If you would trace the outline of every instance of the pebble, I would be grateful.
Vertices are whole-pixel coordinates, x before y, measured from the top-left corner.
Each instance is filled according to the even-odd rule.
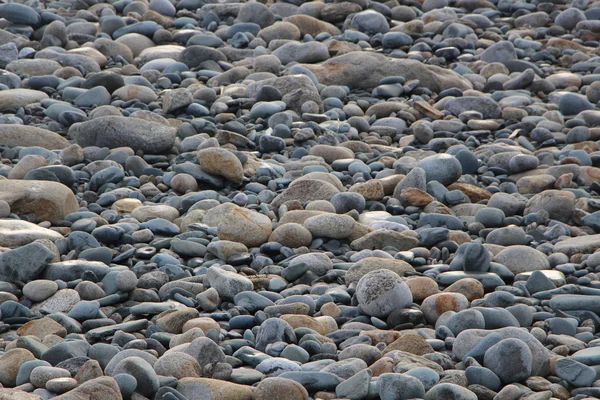
[[[59,288],[57,283],[53,281],[45,280],[35,280],[26,284],[23,288],[23,295],[32,301],[39,302],[47,299],[53,295],[57,292]]]
[[[356,295],[360,308],[367,314],[376,317],[387,317],[395,307],[404,308],[410,305],[412,301],[412,295],[408,287],[395,272],[387,270],[376,270],[368,273],[359,279],[356,289]]]
[[[423,385],[417,378],[407,375],[395,373],[385,373],[380,375],[377,384],[379,395],[382,400],[401,399],[423,398],[425,395],[425,390]]]
[[[559,377],[566,380],[570,384],[576,387],[586,387],[591,385],[595,379],[595,371],[590,367],[577,361],[567,358],[562,358],[556,361],[556,372]]]
[[[531,374],[532,366],[532,356],[531,351],[525,343],[517,339],[504,339],[491,347],[485,352],[484,359],[484,366],[489,369],[499,377],[502,382],[506,384],[520,381]]]

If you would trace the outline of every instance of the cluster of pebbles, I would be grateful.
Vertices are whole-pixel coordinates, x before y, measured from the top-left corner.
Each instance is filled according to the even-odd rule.
[[[578,400],[600,398],[600,111],[600,3],[590,0],[364,0],[249,2],[195,0],[30,0],[0,4],[0,400],[292,400],[319,399]]]

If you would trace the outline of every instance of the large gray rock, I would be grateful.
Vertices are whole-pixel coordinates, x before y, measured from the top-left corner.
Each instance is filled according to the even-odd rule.
[[[531,376],[533,359],[531,351],[525,342],[518,339],[508,338],[501,341],[488,349],[484,356],[484,366],[488,368],[498,376],[503,383],[507,384],[523,380]]]
[[[104,369],[104,373],[108,376],[117,375],[114,373],[115,369],[119,363],[123,360],[134,357],[138,357],[144,360],[152,366],[156,363],[157,357],[152,354],[146,352],[138,349],[127,349],[119,352],[112,357]]]
[[[61,64],[55,60],[39,59],[18,59],[7,64],[6,69],[8,71],[20,75],[26,74],[32,76],[52,75],[56,71],[61,68]],[[43,96],[43,92],[36,92]]]
[[[69,134],[81,147],[95,146],[112,148],[123,147],[130,147],[135,151],[140,150],[145,153],[154,154],[161,154],[171,149],[174,144],[176,129],[157,123],[135,118],[130,118],[115,116],[106,116],[93,119],[85,122],[72,125],[69,130]]]
[[[582,310],[591,311],[595,313],[600,313],[600,303],[597,296],[593,296],[574,294],[562,294],[554,296],[548,303],[548,306],[555,310],[566,311],[564,312]]]
[[[184,88],[179,88],[181,89],[177,89],[166,91],[163,96],[163,112],[166,114],[172,113],[175,111],[186,107],[193,102],[193,98],[191,92]]]
[[[37,26],[40,22],[40,15],[31,7],[26,6],[22,4],[15,3],[11,3],[0,6],[0,17],[5,19],[14,24]]]
[[[158,378],[154,370],[152,365],[142,358],[133,356],[122,360],[115,366],[113,373],[114,376],[124,373],[128,374],[134,377],[138,384],[136,391],[145,396],[150,397],[159,389],[160,385]]]
[[[198,67],[202,62],[209,61],[227,61],[226,57],[219,51],[206,46],[197,45],[193,45],[188,47],[179,54],[179,61],[185,63],[188,67],[193,68]]]
[[[271,12],[269,8],[263,4],[259,2],[246,2],[240,9],[238,13],[238,20],[241,22],[246,22],[255,23],[261,26],[261,28],[265,28],[270,26],[276,22],[275,15]]]
[[[541,210],[548,212],[550,218],[564,222],[568,222],[572,215],[575,204],[576,197],[572,192],[559,190],[546,190],[537,194],[527,200],[524,215],[532,213],[536,213]]]
[[[560,13],[556,18],[554,22],[555,25],[559,25],[567,30],[571,30],[575,28],[578,22],[583,21],[587,19],[583,11],[575,7],[570,7]]]
[[[358,262],[348,269],[344,277],[346,285],[349,285],[354,282],[358,282],[363,276],[372,271],[383,269],[389,270],[400,276],[404,276],[408,273],[414,272],[414,268],[408,263],[402,260],[390,259],[385,259],[377,257],[365,257],[358,261]]]
[[[86,48],[80,48],[74,49],[68,52],[60,48],[47,48],[35,53],[35,57],[36,61],[40,59],[45,60],[52,60],[57,62],[63,66],[71,66],[73,67],[78,66],[82,67],[88,73],[100,72],[101,68],[99,62],[90,56],[83,54],[83,52],[87,50]],[[106,59],[100,52],[95,52],[100,55],[102,59],[102,64],[106,64]],[[81,50],[82,54],[77,54],[77,52]]]
[[[480,60],[490,63],[497,62],[503,63],[502,62],[509,60],[517,59],[515,48],[512,42],[508,41],[501,41],[494,44],[489,47],[480,55]]]
[[[581,236],[560,241],[555,246],[553,251],[566,254],[570,256],[578,253],[587,254],[593,253],[596,249],[600,248],[600,233],[595,235]]]
[[[314,63],[323,61],[329,59],[329,52],[326,46],[322,43],[316,41],[304,43],[296,42],[292,41],[287,43],[280,47],[272,53],[274,55],[280,59],[282,64],[287,64],[291,62],[310,63]]]
[[[427,175],[424,169],[419,167],[415,167],[399,182],[395,188],[393,193],[393,197],[399,200],[401,199],[401,194],[404,189],[411,188],[415,188],[426,192],[427,179]]]
[[[73,390],[62,395],[56,397],[56,399],[63,400],[75,400],[84,399],[121,400],[122,396],[118,385],[114,378],[110,377],[103,376],[84,382]]]
[[[374,10],[365,10],[354,15],[352,19],[351,24],[352,28],[369,35],[373,35],[379,33],[385,33],[389,31],[389,25],[384,15]]]
[[[393,373],[385,373],[380,375],[377,384],[379,395],[381,400],[403,400],[417,398],[423,398],[425,395],[425,390],[423,384],[416,378],[405,374]]]
[[[481,243],[473,242],[461,244],[456,252],[454,257],[450,265],[451,269],[456,270],[463,270],[467,272],[489,272],[491,257],[489,251]]]
[[[524,272],[529,272],[537,270],[545,270],[550,268],[548,260],[545,254],[536,249],[522,245],[516,245],[507,247],[495,256],[495,262],[502,264],[510,270],[514,274],[518,274]]]
[[[226,361],[225,355],[219,346],[212,340],[206,337],[198,337],[192,341],[189,345],[184,345],[185,349],[183,352],[193,357],[199,364],[200,368],[204,369],[205,366],[209,364],[213,364]]]
[[[437,154],[425,158],[418,162],[417,166],[425,171],[426,175],[426,182],[437,181],[446,186],[447,186],[457,181],[462,176],[462,168],[460,162],[454,156],[447,154]]]
[[[356,294],[359,305],[362,311],[369,315],[374,316],[379,318],[386,317],[395,309],[409,307],[413,299],[410,289],[398,274],[389,270],[379,269],[368,273],[361,278],[358,283],[356,289]]]
[[[222,299],[229,300],[233,300],[236,294],[246,291],[252,291],[254,288],[252,281],[245,277],[234,272],[229,271],[216,267],[210,267],[206,275],[206,279],[210,282],[211,287],[215,288]]]
[[[550,372],[550,359],[553,353],[549,350],[525,329],[513,327],[506,327],[494,330],[470,329],[461,332],[455,339],[452,351],[453,357],[461,360],[484,338],[491,334],[498,334],[502,339],[506,339],[510,338],[517,339],[525,343],[531,352],[533,362],[530,376],[547,376]]]
[[[63,261],[49,264],[44,270],[43,275],[43,279],[55,280],[72,281],[78,279],[80,279],[82,274],[87,271],[93,272],[99,279],[101,279],[110,272],[110,267],[103,263],[97,261],[75,260],[68,261]]]
[[[448,383],[441,383],[436,385],[430,390],[426,394],[424,398],[426,400],[450,399],[463,400],[476,400],[478,399],[477,395],[468,389],[463,387],[456,384]]]
[[[39,242],[35,242],[0,254],[0,281],[13,282],[27,282],[37,279],[40,274],[47,265],[55,256],[54,252]]]
[[[9,63],[18,59],[18,49],[15,43],[10,43],[0,46],[0,68],[4,69]]]
[[[481,113],[484,119],[494,119],[502,117],[502,112],[498,104],[493,99],[486,97],[468,96],[451,99],[445,104],[445,109],[456,116],[465,111],[476,111]]]
[[[570,358],[574,360],[589,366],[593,366],[600,365],[600,347],[590,347],[578,351],[573,354]]]
[[[427,65],[417,61],[404,59],[400,60],[389,58],[382,54],[370,52],[351,52],[333,58],[318,65],[300,64],[314,73],[320,83],[326,85],[340,85],[363,89],[371,89],[377,86],[382,78],[390,76],[404,76],[408,80],[418,79],[421,85],[437,93],[446,89],[455,88],[466,90],[472,87],[470,82],[455,72],[435,66]]]
[[[584,364],[570,358],[561,358],[556,361],[556,370],[559,377],[566,380],[572,385],[578,387],[587,387],[591,386],[596,377],[596,374],[594,369]]]
[[[256,335],[256,349],[260,351],[265,351],[267,345],[275,342],[296,343],[297,339],[294,331],[288,322],[278,318],[269,318],[261,324]]]

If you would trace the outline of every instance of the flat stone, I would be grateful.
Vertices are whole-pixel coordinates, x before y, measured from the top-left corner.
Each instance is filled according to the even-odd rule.
[[[358,52],[351,52],[330,59],[318,65],[305,64],[301,65],[314,73],[320,83],[327,85],[340,85],[355,88],[368,89],[376,87],[383,78],[389,76],[403,76],[408,80],[419,80],[421,85],[435,92],[439,92],[454,87],[464,90],[469,89],[471,85],[467,80],[448,70],[433,66],[425,66],[417,61],[407,60],[397,60],[386,57],[382,54]]]
[[[37,279],[49,262],[55,258],[55,253],[42,243],[37,241],[0,254],[0,280],[11,282],[28,282]]]
[[[141,150],[146,153],[155,154],[160,154],[172,148],[174,144],[175,134],[175,129],[158,123],[143,120],[136,118],[131,118],[112,116],[105,116],[81,123],[72,125],[69,130],[69,136],[73,137],[79,145],[84,147],[91,146],[95,146],[112,148],[123,147],[129,147],[135,150]]]
[[[576,387],[590,387],[595,379],[595,370],[592,368],[582,363],[572,359],[566,358],[557,359],[555,366],[557,374],[560,378],[564,379],[572,385]]]
[[[32,309],[33,312],[38,312],[42,310],[48,313],[59,312],[67,312],[77,304],[80,302],[80,297],[78,293],[74,290],[70,289],[62,289],[52,296],[46,300],[33,306]]]
[[[241,385],[216,379],[200,378],[184,378],[178,381],[177,390],[189,400],[200,400],[207,397],[212,399],[223,398],[225,397],[232,400],[253,400],[253,392],[251,386]]]
[[[595,235],[581,236],[567,239],[557,242],[554,248],[554,251],[566,254],[570,256],[577,253],[588,254],[593,253],[596,249],[600,248],[600,233]]]
[[[40,239],[46,239],[54,242],[63,237],[58,232],[41,227],[40,226],[26,221],[4,219],[0,221],[0,246],[14,248],[26,245]]]
[[[17,332],[20,336],[34,336],[42,340],[48,335],[55,335],[61,337],[66,336],[67,330],[61,325],[57,322],[52,319],[47,317],[43,317],[43,318],[35,320],[30,321],[25,324],[18,329]]]
[[[342,382],[342,379],[332,373],[324,372],[313,372],[299,371],[297,372],[284,372],[280,377],[285,379],[289,379],[298,382],[309,392],[326,391],[334,391],[337,386]]]
[[[4,112],[10,110],[15,110],[21,107],[25,107],[31,104],[37,103],[45,99],[48,99],[48,95],[40,91],[25,89],[11,89],[7,90],[3,90],[0,94],[0,111]],[[1,137],[5,135],[7,139],[14,138],[14,134],[8,135],[5,130]],[[28,131],[32,131],[28,128],[16,128],[23,132]],[[48,138],[56,136],[45,134]],[[18,140],[24,140],[23,138]],[[58,66],[61,66],[57,63]]]
[[[0,142],[11,147],[17,146],[30,147],[41,147],[49,150],[62,149],[67,148],[70,144],[67,139],[54,132],[44,129],[32,126],[26,126],[10,124],[0,124]],[[0,93],[0,103],[2,98],[3,94]],[[17,89],[20,90],[27,90],[25,89]],[[44,94],[41,92],[34,92],[39,93]],[[3,106],[0,104],[0,108]]]

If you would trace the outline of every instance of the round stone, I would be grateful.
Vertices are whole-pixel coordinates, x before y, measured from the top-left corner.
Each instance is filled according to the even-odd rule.
[[[532,371],[532,364],[533,360],[530,348],[522,340],[509,338],[502,340],[487,350],[484,356],[484,366],[496,374],[501,380],[505,384],[521,381],[530,376]]]
[[[412,302],[412,295],[409,288],[397,274],[391,271],[382,269],[369,272],[359,280],[356,289],[356,296],[361,310],[367,314],[376,317],[387,317],[395,308],[407,308]]]
[[[414,377],[409,375],[394,373],[385,373],[379,376],[377,384],[379,395],[381,400],[401,400],[417,398],[423,398],[425,395],[425,390],[421,381]]]
[[[23,287],[23,295],[32,301],[39,302],[47,299],[53,295],[58,291],[58,285],[55,281],[45,280],[36,280],[28,283]]]
[[[427,182],[433,181],[437,181],[446,186],[450,185],[459,179],[462,174],[462,168],[461,164],[454,156],[447,154],[440,154],[427,157],[417,163],[417,166],[421,168],[425,171]]]
[[[135,273],[131,271],[123,271],[118,274],[116,279],[117,289],[123,292],[130,292],[132,291],[137,287],[138,279]]]

